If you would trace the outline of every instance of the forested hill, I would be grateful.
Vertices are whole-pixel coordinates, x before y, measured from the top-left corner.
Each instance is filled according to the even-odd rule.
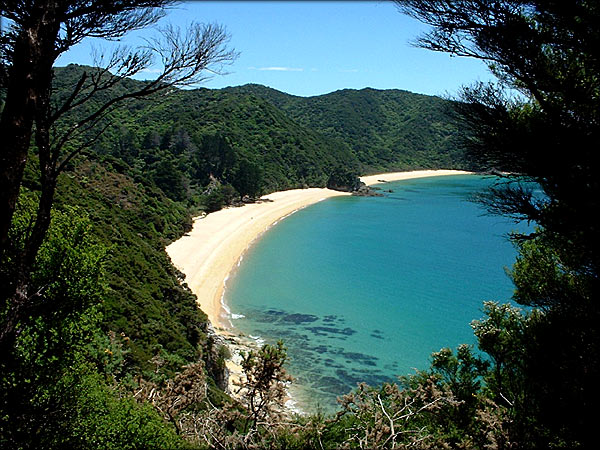
[[[432,168],[466,168],[460,153],[452,144],[458,132],[443,113],[449,101],[402,91],[345,90],[318,97],[295,97],[257,84],[218,90],[207,89],[175,90],[166,95],[143,100],[131,100],[109,114],[100,125],[104,130],[83,158],[75,159],[61,179],[57,199],[58,207],[76,206],[84,210],[93,223],[93,234],[111,251],[106,266],[107,291],[103,299],[103,329],[127,337],[127,371],[153,377],[151,359],[157,355],[166,360],[163,370],[171,374],[182,364],[193,362],[201,353],[214,378],[219,379],[217,358],[206,335],[206,318],[196,310],[193,294],[179,285],[178,274],[169,263],[163,246],[189,229],[192,215],[202,211],[211,212],[246,195],[253,196],[278,190],[311,186],[325,186],[330,175],[341,167],[355,174],[386,170]],[[56,100],[68,98],[84,72],[93,77],[97,69],[76,65],[56,69],[54,87]],[[125,79],[95,96],[98,104],[139,87],[143,82]],[[34,156],[30,162],[24,185],[33,192],[39,189]],[[87,111],[76,110],[65,120],[76,123]]]
[[[447,112],[452,102],[438,97],[417,94],[402,90],[380,90],[369,88],[358,90],[346,89],[319,96],[307,97],[292,96],[258,84],[249,84],[244,86],[226,89],[233,93],[250,93],[269,101],[284,111],[297,122],[328,137],[338,139],[351,147],[360,162],[363,171],[427,168],[468,168],[468,164],[459,150],[459,131],[449,119]]]
[[[301,449],[404,448],[585,449],[598,447],[594,416],[600,400],[600,259],[600,234],[595,214],[600,196],[596,151],[600,137],[599,2],[396,2],[400,11],[428,26],[427,34],[415,37],[420,47],[450,55],[469,55],[489,65],[498,82],[473,84],[464,104],[396,90],[344,90],[310,98],[295,97],[257,84],[223,89],[179,90],[172,85],[201,78],[206,67],[231,62],[236,54],[227,48],[228,34],[222,26],[190,23],[184,34],[171,27],[148,49],[116,51],[106,63],[122,73],[139,72],[152,52],[165,61],[163,84],[119,78],[103,69],[73,65],[51,70],[57,56],[90,35],[110,40],[155,23],[163,15],[143,2],[34,2],[3,2],[1,15],[10,19],[0,38],[0,119],[2,187],[0,258],[0,449],[180,449]],[[534,233],[509,235],[518,255],[508,275],[516,287],[511,298],[525,309],[490,301],[483,303],[482,318],[471,323],[475,346],[465,344],[431,353],[431,367],[380,386],[362,384],[342,398],[336,415],[282,416],[288,381],[284,343],[264,346],[243,356],[238,401],[225,394],[227,348],[216,338],[181,273],[172,266],[164,247],[191,228],[193,214],[243,202],[270,191],[307,186],[355,185],[357,173],[429,168],[485,169],[488,164],[507,172],[505,180],[479,199],[489,212],[535,225]],[[463,128],[457,129],[443,112],[449,106],[459,106]],[[454,144],[464,137],[468,139],[472,167]]]
[[[256,194],[278,190],[308,186],[324,186],[331,171],[340,165],[356,173],[427,168],[469,168],[456,144],[458,132],[444,113],[450,101],[396,90],[344,90],[317,97],[295,97],[258,84],[217,90],[207,89],[179,90],[153,101],[133,101],[110,117],[109,127],[93,149],[99,155],[116,157],[126,164],[129,173],[152,182],[174,200],[194,199],[196,203],[205,186],[216,179],[241,194]],[[56,69],[56,84],[59,94],[62,87],[73,86],[83,70],[91,70],[82,66],[72,65]],[[128,80],[132,86],[141,82]],[[119,89],[128,89],[125,82]]]

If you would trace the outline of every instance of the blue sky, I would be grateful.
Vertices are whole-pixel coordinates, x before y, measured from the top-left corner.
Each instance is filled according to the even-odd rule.
[[[322,94],[345,88],[401,89],[424,94],[448,96],[455,95],[461,86],[492,78],[484,64],[473,59],[459,58],[414,47],[409,43],[427,28],[421,23],[401,14],[390,1],[197,1],[182,3],[168,13],[159,24],[171,23],[183,27],[192,22],[217,23],[224,25],[231,36],[230,46],[241,53],[235,63],[226,67],[227,75],[217,75],[202,84],[203,87],[216,88],[254,83],[263,84],[294,95],[309,96]],[[58,60],[57,65],[61,66],[70,63],[92,64],[89,40],[75,47]],[[125,44],[136,43],[133,35],[123,40]],[[145,78],[152,77],[149,71]]]

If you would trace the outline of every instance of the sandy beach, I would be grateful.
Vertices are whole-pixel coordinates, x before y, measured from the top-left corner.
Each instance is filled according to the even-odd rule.
[[[203,217],[194,218],[193,229],[177,241],[165,248],[173,263],[186,277],[185,281],[191,290],[196,294],[200,308],[206,313],[216,333],[230,349],[233,358],[226,363],[231,373],[230,389],[233,393],[233,383],[240,374],[240,352],[247,350],[252,343],[236,333],[231,324],[229,314],[223,299],[226,281],[231,271],[237,266],[240,259],[252,243],[277,222],[302,208],[328,198],[351,194],[320,188],[311,188],[277,192],[262,197],[259,202],[237,207],[226,208]],[[465,174],[470,172],[450,170],[421,170],[421,171],[386,173],[360,177],[365,184],[370,185],[399,180],[435,176]]]
[[[222,300],[225,281],[251,243],[278,221],[299,209],[327,198],[350,194],[326,189],[311,188],[277,192],[265,196],[257,203],[246,204],[242,207],[231,207],[194,219],[193,229],[183,237],[168,246],[166,250],[175,266],[186,275],[185,281],[198,298],[199,306],[208,316],[211,323],[216,330],[231,328],[227,312],[223,306]]]
[[[412,179],[436,176],[455,175],[461,175],[472,174],[472,172],[456,170],[439,169],[441,170],[424,170],[400,172],[386,173],[364,176],[360,177],[361,181],[370,186],[378,183]]]

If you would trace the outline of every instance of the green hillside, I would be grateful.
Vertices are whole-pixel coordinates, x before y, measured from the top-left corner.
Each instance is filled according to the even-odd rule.
[[[299,123],[328,137],[344,142],[354,151],[364,171],[421,169],[426,168],[470,168],[459,148],[460,131],[449,119],[448,112],[451,102],[438,97],[422,95],[400,90],[379,90],[367,88],[360,90],[345,89],[324,95],[306,98],[289,95],[263,86],[250,84],[237,88],[230,88],[230,92],[252,93],[273,103]]]
[[[310,186],[324,186],[333,170],[341,166],[357,174],[380,171],[432,168],[469,168],[457,146],[458,132],[445,112],[450,103],[443,99],[396,90],[380,91],[372,89],[339,91],[322,96],[305,98],[292,96],[263,86],[248,85],[220,90],[201,89],[176,91],[153,101],[132,101],[107,119],[107,130],[93,148],[97,155],[115,157],[124,162],[127,173],[140,182],[158,187],[170,198],[177,201],[187,200],[190,207],[203,207],[202,194],[212,179],[234,188],[224,192],[225,198],[242,189],[249,176],[257,184],[249,191],[236,194],[257,194],[286,189]],[[73,85],[85,67],[72,65],[57,70],[57,91]],[[118,87],[119,92],[138,85],[139,81],[128,80]],[[105,96],[115,95],[106,91]]]
[[[96,440],[112,432],[100,422],[125,424],[124,416],[148,424],[149,435],[162,430],[168,442],[178,426],[161,422],[187,405],[189,391],[203,399],[194,405],[210,415],[231,400],[222,391],[228,381],[224,363],[227,351],[211,334],[206,315],[196,306],[196,298],[185,284],[185,277],[174,268],[163,248],[191,228],[191,217],[201,211],[212,212],[242,199],[284,189],[326,186],[333,174],[348,176],[379,170],[460,167],[460,156],[448,146],[453,127],[442,119],[443,100],[394,91],[342,91],[315,98],[298,98],[268,88],[251,85],[226,89],[173,90],[167,95],[128,101],[102,118],[96,128],[70,138],[63,151],[68,152],[89,141],[84,153],[70,162],[59,178],[49,234],[33,276],[43,291],[48,285],[57,286],[48,292],[49,305],[74,302],[68,321],[54,314],[45,322],[27,323],[22,334],[23,352],[2,364],[10,378],[3,379],[2,405],[12,405],[11,421],[17,427],[6,432],[7,439],[22,434],[20,415],[40,420],[31,427],[45,427],[46,410],[61,411],[53,426],[67,430],[43,434],[71,443],[94,430]],[[12,230],[13,236],[7,261],[20,252],[22,236],[27,234],[40,193],[38,149],[32,145]],[[123,78],[70,112],[56,125],[58,130],[68,129],[110,99],[139,88],[142,82]],[[53,97],[59,105],[68,98],[84,71],[93,76],[94,68],[72,65],[55,70]],[[225,426],[231,431],[241,427],[239,410],[224,408],[231,418]],[[2,286],[9,285],[17,267],[8,263],[0,272]],[[280,365],[286,359],[283,352],[264,354]],[[142,398],[154,402],[156,410],[149,408]],[[129,439],[124,431],[117,433],[124,443]]]
[[[305,99],[254,84],[224,89],[177,89],[236,59],[224,26],[187,21],[184,29],[168,25],[156,30],[161,39],[139,46],[125,35],[132,30],[140,38],[175,5],[171,2],[3,2],[0,15],[0,170],[0,449],[369,449],[585,449],[598,447],[594,416],[600,395],[599,227],[596,217],[600,195],[596,156],[600,134],[599,2],[418,2],[397,0],[398,11],[423,24],[412,41],[418,48],[452,56],[468,56],[488,66],[493,79],[463,88],[460,103],[398,90],[343,90]],[[426,168],[488,169],[505,171],[491,189],[476,198],[490,213],[535,227],[530,233],[508,235],[518,254],[507,275],[514,284],[512,300],[523,307],[486,300],[479,320],[471,321],[472,343],[431,353],[429,367],[374,387],[363,383],[339,399],[336,413],[292,414],[285,342],[261,345],[235,359],[244,373],[232,382],[233,396],[226,394],[230,336],[215,334],[180,272],[170,262],[164,247],[190,230],[193,215],[251,201],[270,191],[311,186],[356,189],[358,174]],[[141,73],[155,61],[165,69],[155,83],[116,77],[106,69],[73,65],[53,70],[58,57],[89,37],[120,43],[112,55],[92,54],[118,73]],[[398,33],[368,43],[350,25],[346,48],[395,43]],[[257,41],[293,38],[288,29],[267,26]],[[276,16],[266,13],[247,22],[252,31]],[[257,53],[274,56],[268,46],[261,46]],[[445,111],[458,112],[456,126]]]
[[[224,90],[178,90],[160,98],[130,101],[104,119],[105,132],[95,141],[87,158],[74,162],[61,181],[58,205],[75,205],[87,210],[94,225],[93,233],[110,250],[106,267],[108,288],[103,304],[104,328],[127,336],[127,365],[132,373],[151,373],[151,359],[159,355],[168,362],[163,367],[168,372],[203,355],[209,366],[216,364],[207,348],[206,318],[195,306],[194,295],[179,286],[180,274],[170,265],[163,246],[190,229],[192,215],[204,210],[210,212],[247,194],[253,195],[285,189],[326,185],[328,178],[341,168],[356,174],[379,170],[453,167],[464,168],[459,152],[450,146],[457,133],[442,112],[449,102],[441,99],[401,91],[345,90],[310,98],[295,97],[263,86],[248,85]],[[56,70],[55,87],[57,98],[65,97],[84,71],[92,71],[89,67],[71,65]],[[94,100],[100,102],[139,86],[143,82],[125,79]],[[38,186],[31,171],[26,185],[34,192]],[[76,120],[86,112],[76,110],[66,121]],[[213,366],[215,378],[220,378],[217,368]]]

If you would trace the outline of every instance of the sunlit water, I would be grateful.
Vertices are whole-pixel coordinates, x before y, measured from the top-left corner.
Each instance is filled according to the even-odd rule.
[[[486,300],[508,301],[514,289],[504,269],[515,261],[516,252],[506,235],[518,226],[500,217],[487,215],[481,206],[468,200],[495,180],[478,176],[447,176],[403,181],[382,185],[385,197],[343,197],[333,198],[301,210],[277,224],[249,250],[238,270],[228,281],[225,300],[234,314],[233,325],[242,332],[270,343],[282,338],[288,350],[289,360],[288,370],[295,378],[294,396],[303,410],[314,410],[317,405],[328,411],[335,407],[336,397],[350,391],[360,380],[374,385],[428,367],[430,354],[440,348],[475,342],[469,322],[482,317],[482,302]]]

